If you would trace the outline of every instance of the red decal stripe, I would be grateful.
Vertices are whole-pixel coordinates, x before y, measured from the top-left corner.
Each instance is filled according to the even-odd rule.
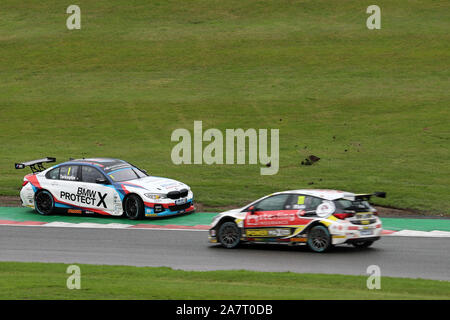
[[[103,215],[110,215],[109,213],[98,209],[92,208],[82,207],[69,203],[58,200],[54,197],[55,202],[56,202],[67,205],[81,209],[81,210],[90,211]]]
[[[0,220],[0,225],[14,224],[15,225],[41,225],[46,224],[49,222],[31,221],[18,221],[4,220]]]
[[[36,176],[37,175],[31,174],[24,177],[34,186],[40,189],[41,189],[41,186]]]
[[[127,194],[130,192],[126,189],[126,188],[124,184],[121,184],[122,188],[126,195]]]

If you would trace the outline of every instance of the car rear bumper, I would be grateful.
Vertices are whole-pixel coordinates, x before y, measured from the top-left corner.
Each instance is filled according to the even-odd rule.
[[[20,193],[20,197],[22,205],[22,206],[34,208],[34,191],[30,184],[29,183],[21,189]]]
[[[332,233],[332,244],[335,245],[344,244],[356,241],[367,240],[376,238],[379,239],[382,233],[382,228],[374,226],[364,226],[365,229],[349,230],[343,230],[343,232],[337,233]],[[370,230],[370,234],[365,234],[362,232],[366,232]]]

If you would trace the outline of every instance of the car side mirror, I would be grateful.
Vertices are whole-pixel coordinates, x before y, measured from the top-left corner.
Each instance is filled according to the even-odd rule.
[[[248,209],[248,211],[251,213],[249,214],[254,214],[256,210],[256,208],[254,206],[250,206]]]
[[[110,183],[109,182],[107,179],[103,178],[99,178],[94,181],[98,184],[102,184],[106,185]]]

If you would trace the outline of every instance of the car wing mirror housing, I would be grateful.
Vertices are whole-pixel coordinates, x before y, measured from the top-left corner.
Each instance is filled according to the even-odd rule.
[[[248,211],[251,213],[249,214],[254,214],[256,210],[256,208],[254,206],[250,206],[248,209]]]

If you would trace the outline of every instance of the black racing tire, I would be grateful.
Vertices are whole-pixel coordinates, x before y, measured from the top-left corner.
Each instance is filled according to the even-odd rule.
[[[224,247],[229,249],[236,248],[240,243],[241,232],[238,226],[233,222],[226,222],[222,224],[221,224],[218,230],[217,237],[218,240],[220,244]]]
[[[325,226],[320,225],[316,225],[309,230],[308,235],[307,245],[311,251],[315,252],[320,253],[326,252],[332,248],[332,239],[330,234],[328,230]]]
[[[139,196],[134,194],[130,194],[124,199],[123,206],[125,215],[128,219],[133,220],[139,220],[144,218],[144,210],[145,210],[143,201],[142,200]]]
[[[49,191],[45,190],[39,190],[35,195],[35,209],[38,214],[43,215],[49,215],[53,214],[55,210],[55,206],[54,199],[52,195]]]
[[[371,246],[374,242],[375,241],[360,240],[362,241],[356,241],[352,243],[353,246],[357,248],[367,248]]]

